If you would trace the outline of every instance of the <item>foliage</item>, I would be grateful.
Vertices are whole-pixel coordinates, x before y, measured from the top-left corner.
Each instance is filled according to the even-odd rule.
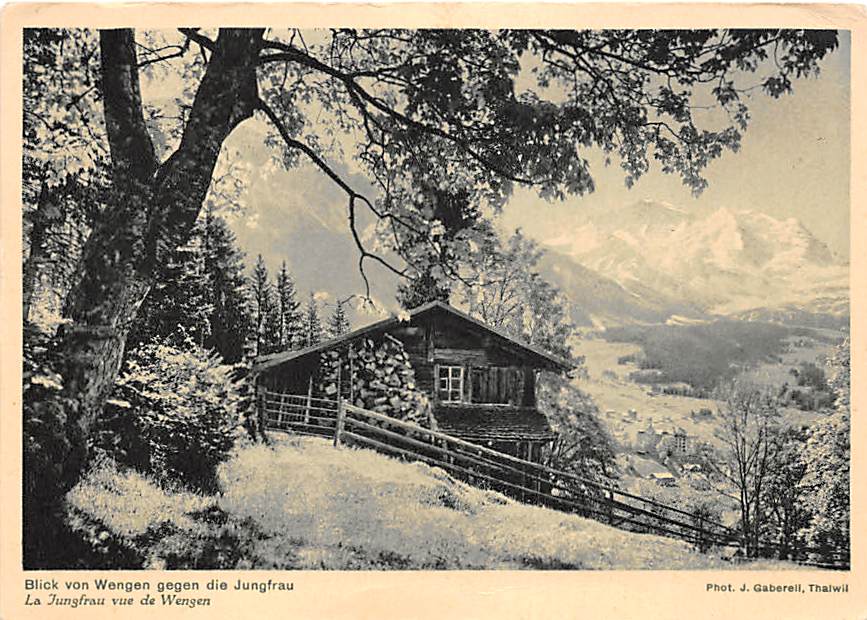
[[[210,318],[215,313],[210,301],[211,281],[205,268],[202,242],[203,232],[200,223],[194,230],[190,243],[174,251],[158,269],[157,283],[152,288],[141,307],[127,339],[127,347],[131,350],[146,342],[158,338],[174,344],[182,344],[187,338],[202,347],[211,334]]]
[[[329,338],[335,338],[349,332],[351,328],[350,325],[349,320],[344,309],[344,303],[338,301],[336,304],[333,312],[329,319],[328,326],[328,334]]]
[[[432,301],[440,301],[448,303],[450,296],[450,285],[439,282],[432,274],[433,269],[429,267],[416,274],[406,282],[400,282],[398,286],[397,298],[398,302],[403,309],[409,311]]]
[[[804,476],[799,484],[804,491],[804,505],[811,515],[810,521],[805,530],[805,537],[809,544],[829,552],[840,550],[848,551],[850,536],[850,496],[849,492],[850,450],[850,418],[847,411],[836,411],[810,429],[804,454],[806,465]]]
[[[243,254],[237,249],[235,239],[224,219],[208,210],[196,223],[189,242],[174,252],[158,270],[156,281],[140,309],[127,339],[127,348],[131,349],[156,339],[182,346],[187,339],[192,339],[198,346],[213,349],[228,363],[240,362],[244,354],[244,343],[251,329],[251,318],[245,288]]]
[[[765,520],[765,502],[775,447],[773,440],[779,426],[779,411],[774,396],[757,386],[744,382],[735,382],[720,389],[718,398],[722,403],[717,414],[718,425],[717,436],[723,446],[720,454],[723,466],[715,465],[718,473],[733,486],[740,511],[741,528],[748,556],[755,557],[759,552],[759,545]]]
[[[804,491],[801,484],[806,466],[803,454],[806,438],[804,429],[796,427],[789,427],[776,430],[771,438],[770,461],[767,478],[762,490],[765,516],[762,526],[763,539],[777,542],[780,546],[779,557],[784,558],[795,551],[803,542],[801,531],[809,520],[810,514],[805,505]]]
[[[805,361],[800,364],[798,369],[792,369],[793,373],[797,379],[798,386],[806,386],[818,390],[824,390],[827,386],[825,371],[814,363]]]
[[[100,93],[96,77],[100,60],[95,33],[89,30],[29,28],[24,31],[23,66],[25,189],[28,183],[27,171],[38,171],[38,178],[55,185],[71,171],[80,171],[86,175],[100,166],[100,160],[107,155],[104,124],[99,108]]]
[[[225,362],[231,364],[240,362],[245,354],[245,346],[252,329],[252,318],[246,291],[246,280],[244,276],[244,254],[238,249],[235,237],[224,219],[206,208],[202,228],[201,246],[204,251],[204,262],[209,284],[207,301],[214,310],[209,318],[210,332],[204,346],[219,353]]]
[[[838,394],[837,409],[805,428],[783,425],[777,413],[774,398],[769,394],[747,384],[734,384],[724,393],[725,403],[718,415],[721,422],[720,437],[724,445],[725,467],[716,471],[736,489],[741,512],[741,522],[750,554],[776,552],[782,557],[803,557],[806,549],[821,560],[837,564],[848,561],[849,539],[849,412],[848,407],[849,383],[849,360],[848,341],[844,341],[829,362],[830,383]],[[760,542],[777,544],[775,549],[760,549]]]
[[[294,280],[289,272],[285,261],[283,261],[280,271],[277,276],[276,287],[279,312],[278,327],[279,331],[278,342],[278,350],[298,349],[302,347],[303,331],[302,314],[300,308],[300,303],[297,299]]]
[[[320,385],[320,392],[333,399],[338,391],[354,405],[428,428],[433,425],[433,417],[428,396],[417,386],[414,370],[401,342],[387,337],[378,343],[368,338],[352,343],[341,349],[332,349],[322,354]]]
[[[804,411],[813,411],[829,409],[833,405],[834,397],[827,381],[825,371],[814,363],[802,361],[797,368],[790,368],[789,373],[795,380],[798,388],[790,388],[787,381],[783,386],[780,397],[790,402],[794,406]]]
[[[560,291],[544,279],[538,271],[543,252],[534,241],[526,237],[517,229],[504,244],[492,230],[478,248],[475,259],[471,261],[474,279],[456,285],[456,301],[467,308],[469,313],[487,324],[504,330],[521,340],[567,358],[571,358],[569,340],[575,330],[569,315],[568,304]]]
[[[311,291],[306,307],[303,320],[302,335],[304,347],[315,345],[322,341],[323,335],[323,329],[319,312],[319,303]]]
[[[75,427],[69,414],[76,405],[63,395],[62,358],[56,339],[29,324],[24,325],[23,369],[23,486],[22,490],[24,534],[23,539],[25,568],[44,568],[54,566],[64,555],[64,549],[54,544],[63,538],[65,531],[58,499],[75,483],[75,479],[62,464],[70,461],[83,464],[86,458],[79,429]]]
[[[62,321],[63,306],[67,293],[76,281],[86,239],[100,219],[110,198],[108,173],[110,166],[102,116],[98,106],[100,95],[97,76],[99,64],[98,48],[93,31],[77,29],[46,29],[26,28],[23,34],[23,146],[22,169],[22,224],[25,261],[23,283],[24,318],[52,332]]]
[[[255,352],[256,356],[264,355],[279,350],[281,334],[279,299],[275,298],[274,290],[263,257],[259,254],[255,263],[250,281],[250,295],[253,301]]]
[[[850,437],[851,433],[850,412],[850,345],[847,338],[837,349],[828,364],[831,385],[836,393],[835,409],[831,414],[811,427],[802,454],[805,465],[804,475],[799,484],[803,492],[803,506],[811,513],[810,521],[804,532],[807,542],[829,553],[839,551],[848,552],[850,544]]]
[[[834,407],[838,411],[849,411],[851,399],[851,355],[849,338],[847,337],[837,346],[833,354],[828,361],[828,382],[835,395]]]
[[[552,373],[542,373],[537,383],[537,401],[539,410],[545,414],[558,436],[555,447],[546,454],[546,464],[554,468],[606,483],[616,476],[614,443],[598,416],[599,409],[589,396],[578,389],[565,377]]]
[[[453,265],[463,262],[475,240],[472,224],[450,239],[440,233],[450,225],[435,213],[441,203],[451,201],[499,208],[517,182],[533,187],[544,199],[583,194],[595,188],[584,153],[594,148],[619,159],[629,186],[647,171],[654,159],[664,172],[676,174],[697,194],[707,185],[701,171],[726,150],[737,151],[749,118],[742,78],[748,73],[767,74],[758,78],[767,94],[776,97],[791,89],[791,75],[814,74],[816,60],[836,47],[836,35],[787,31],[568,31],[498,30],[372,31],[340,30],[323,42],[330,52],[312,59],[287,40],[275,45],[274,83],[281,69],[296,70],[298,77],[329,76],[313,96],[335,108],[345,130],[357,129],[365,138],[357,146],[356,157],[366,164],[382,195],[371,208],[380,218],[380,242],[403,258],[412,274],[425,274],[425,265],[435,265],[431,275],[438,280],[451,280]],[[305,118],[288,108],[278,88],[266,94],[275,116],[288,115],[286,133],[304,140]],[[700,128],[693,106],[700,99],[728,112],[722,128]],[[765,61],[774,45],[782,62],[777,66]],[[366,53],[355,53],[363,41]],[[298,146],[289,142],[288,153]]]
[[[250,281],[250,296],[252,300],[255,347],[255,356],[282,351],[302,348],[311,344],[311,336],[318,342],[321,332],[318,316],[318,310],[314,321],[311,317],[309,305],[306,312],[302,312],[297,296],[294,280],[289,272],[284,260],[275,280],[272,284],[263,256],[259,255],[255,264]]]
[[[233,379],[233,369],[220,363],[219,358],[189,342],[183,349],[157,342],[141,346],[129,356],[123,373],[118,380],[115,393],[100,424],[96,445],[122,462],[138,467],[162,480],[174,481],[195,489],[213,490],[215,483],[216,466],[227,456],[238,436],[239,418],[239,387]]]
[[[65,297],[75,281],[76,271],[86,240],[98,218],[103,201],[102,188],[99,183],[85,184],[80,174],[69,174],[59,185],[50,185],[39,172],[38,192],[33,205],[25,203],[22,219],[24,233],[23,300],[24,320],[40,326],[45,331],[53,332],[63,320],[62,314]]]

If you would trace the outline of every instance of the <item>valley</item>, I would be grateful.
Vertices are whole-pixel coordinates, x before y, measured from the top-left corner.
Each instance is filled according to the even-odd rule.
[[[708,395],[701,397],[682,395],[693,389],[689,384],[655,384],[637,383],[634,379],[641,370],[636,361],[646,359],[647,352],[639,342],[619,342],[609,334],[600,332],[592,335],[587,333],[573,344],[574,353],[584,358],[584,372],[573,380],[574,386],[590,396],[598,408],[598,419],[614,441],[621,486],[628,491],[672,503],[695,501],[696,495],[720,506],[720,518],[730,526],[737,521],[737,512],[712,488],[720,488],[721,482],[709,471],[708,458],[723,446],[718,436],[719,421],[717,416],[721,403]],[[732,378],[765,387],[777,394],[798,384],[792,370],[812,364],[821,369],[842,335],[839,331],[770,326],[769,330],[779,337],[762,340],[768,347],[755,361],[732,374]],[[781,410],[783,424],[794,426],[806,425],[825,415],[822,411],[806,411],[794,406],[784,406]],[[694,326],[644,326],[645,331],[660,331],[667,334]],[[673,343],[693,343],[693,339],[668,338]],[[675,435],[681,435],[681,448],[672,448]],[[666,393],[662,390],[676,387],[682,394]],[[759,329],[760,323],[747,326],[749,330]]]

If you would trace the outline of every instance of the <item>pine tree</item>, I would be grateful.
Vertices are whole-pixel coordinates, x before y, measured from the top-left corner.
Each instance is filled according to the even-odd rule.
[[[328,323],[328,334],[330,338],[335,338],[350,331],[351,327],[347,316],[343,307],[343,303],[338,301]]]
[[[278,293],[272,285],[267,296],[266,310],[265,310],[260,354],[267,354],[277,352],[283,350],[280,340],[281,334],[281,317]]]
[[[272,290],[269,275],[263,257],[259,254],[253,270],[251,285],[251,295],[253,303],[254,316],[255,355],[261,355],[265,353],[266,343],[266,325],[272,299]]]
[[[322,327],[319,312],[318,303],[315,298],[313,293],[311,292],[306,308],[304,322],[304,347],[320,343],[322,339]]]
[[[203,250],[205,257],[205,267],[210,279],[209,295],[212,312],[210,321],[211,329],[210,337],[206,339],[205,346],[219,353],[226,363],[237,363],[244,357],[246,343],[253,326],[250,304],[247,297],[244,259],[244,255],[237,247],[235,237],[224,220],[206,210],[204,220]]]
[[[131,330],[127,350],[131,351],[141,344],[157,338],[171,341],[178,344],[189,339],[203,347],[211,335],[211,317],[212,311],[210,278],[206,268],[203,246],[203,231],[201,223],[197,223],[192,236],[188,243],[174,251],[161,268],[159,278],[142,305],[138,317]]]
[[[279,333],[278,343],[281,350],[300,348],[303,340],[303,319],[300,309],[301,303],[297,300],[294,280],[288,270],[284,260],[277,278],[277,293],[279,309],[279,319],[278,323]]]
[[[149,294],[132,329],[128,351],[155,338],[168,339],[176,344],[189,336],[198,346],[213,350],[219,354],[225,363],[236,363],[242,359],[246,340],[252,328],[252,320],[246,294],[243,255],[237,248],[234,235],[224,220],[206,211],[203,217],[196,225],[192,236],[188,243],[175,252],[162,268],[158,283]]]

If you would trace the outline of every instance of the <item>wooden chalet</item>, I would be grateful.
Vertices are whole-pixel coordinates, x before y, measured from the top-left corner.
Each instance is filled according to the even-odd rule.
[[[404,320],[393,317],[304,349],[273,354],[258,358],[254,366],[257,384],[270,391],[305,395],[316,383],[322,353],[335,349],[343,349],[362,339],[394,338],[402,343],[413,367],[418,387],[430,396],[438,429],[443,432],[529,461],[538,461],[542,447],[556,438],[547,419],[537,408],[535,383],[539,370],[563,372],[571,368],[570,362],[531,345],[522,342],[442,302],[434,301],[412,310]]]

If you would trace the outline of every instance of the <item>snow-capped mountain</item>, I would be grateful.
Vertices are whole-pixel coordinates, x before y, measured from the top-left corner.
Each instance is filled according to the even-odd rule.
[[[653,308],[652,314],[691,320],[702,315],[754,315],[770,309],[848,315],[848,266],[838,259],[795,218],[780,220],[759,212],[722,208],[707,214],[648,200],[596,215],[561,236],[545,240],[552,257],[547,271],[579,308],[588,308],[593,322],[622,322],[629,317],[643,320],[632,311]],[[585,282],[591,275],[616,285],[619,297],[612,310],[600,308],[599,300],[590,300],[593,291],[576,286],[575,273]],[[572,270],[563,262],[572,262]]]

